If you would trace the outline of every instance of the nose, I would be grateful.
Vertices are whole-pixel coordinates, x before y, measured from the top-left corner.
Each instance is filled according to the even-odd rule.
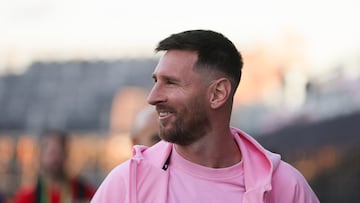
[[[147,98],[147,102],[151,105],[155,105],[162,102],[166,101],[166,94],[165,96],[164,91],[162,91],[160,86],[159,83],[155,83],[150,92]]]

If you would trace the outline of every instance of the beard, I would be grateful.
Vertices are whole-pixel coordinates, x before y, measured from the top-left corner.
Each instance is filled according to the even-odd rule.
[[[166,129],[164,125],[160,124],[160,137],[164,140],[176,144],[184,146],[189,145],[195,142],[201,138],[204,137],[209,126],[209,121],[206,114],[204,107],[205,106],[195,99],[194,99],[190,106],[192,109],[184,108],[179,112],[173,111],[176,118],[175,122],[169,123],[172,125],[170,129]]]

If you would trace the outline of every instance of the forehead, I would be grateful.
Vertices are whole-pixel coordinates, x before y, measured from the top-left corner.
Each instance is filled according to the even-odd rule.
[[[160,75],[164,74],[177,75],[181,73],[183,74],[186,73],[193,72],[192,70],[193,66],[197,60],[198,57],[196,52],[194,51],[172,50],[170,50],[165,53],[160,59],[158,64],[155,69],[154,74],[155,75]]]

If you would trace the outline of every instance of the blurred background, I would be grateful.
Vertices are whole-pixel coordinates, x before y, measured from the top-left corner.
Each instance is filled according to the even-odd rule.
[[[360,2],[353,0],[314,1],[306,0],[296,2],[283,0],[225,1],[214,4],[208,1],[194,1],[186,0],[175,2],[161,0],[143,1],[86,0],[0,0],[0,194],[9,199],[18,187],[33,183],[38,170],[38,135],[44,129],[62,129],[71,133],[70,158],[68,169],[71,174],[83,176],[97,186],[114,166],[129,158],[131,154],[130,129],[136,113],[146,106],[146,97],[152,85],[151,74],[159,57],[153,50],[158,41],[171,34],[189,29],[211,29],[222,33],[233,41],[242,54],[245,63],[241,82],[235,100],[232,124],[251,134],[266,147],[281,154],[283,158],[302,172],[322,202],[358,202],[360,194],[360,27],[358,22],[360,18]]]

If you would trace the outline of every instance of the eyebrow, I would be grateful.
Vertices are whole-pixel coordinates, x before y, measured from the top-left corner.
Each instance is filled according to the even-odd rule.
[[[157,79],[158,80],[159,78],[165,80],[177,82],[181,82],[180,81],[178,78],[171,76],[166,75],[164,76],[159,76],[159,77],[154,73],[153,72],[152,77],[153,79]]]

